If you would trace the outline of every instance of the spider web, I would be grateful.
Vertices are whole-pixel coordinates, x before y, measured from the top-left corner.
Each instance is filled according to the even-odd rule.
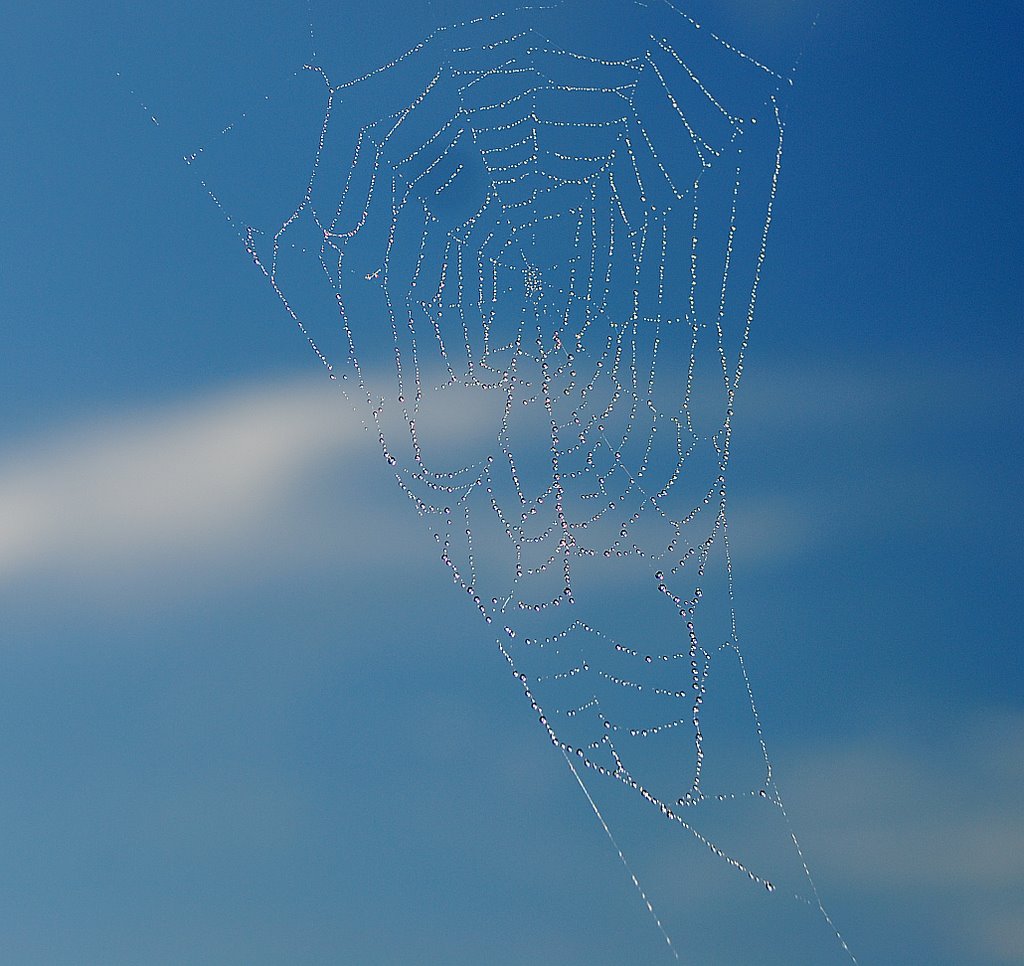
[[[853,960],[818,897],[776,786],[739,642],[728,531],[727,486],[734,415],[764,264],[782,158],[782,100],[791,81],[666,2],[613,5],[610,23],[569,4],[521,8],[439,28],[417,45],[360,78],[340,81],[314,58],[298,77],[308,109],[288,110],[289,134],[308,149],[290,207],[260,219],[235,215],[261,191],[240,173],[233,188],[203,180],[326,369],[360,408],[399,484],[430,531],[453,581],[480,612],[547,739],[561,751],[673,953],[675,948],[602,812],[589,777],[616,784],[765,892],[782,892],[814,910]],[[714,809],[786,841],[788,857],[762,852],[754,840],[715,818]],[[240,150],[268,184],[282,175],[260,165],[266,134]],[[200,169],[218,149],[215,142],[186,158]],[[218,141],[247,137],[241,123],[227,127]]]

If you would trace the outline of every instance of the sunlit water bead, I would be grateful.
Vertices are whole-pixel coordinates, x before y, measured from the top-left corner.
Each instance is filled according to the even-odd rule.
[[[524,272],[524,292],[525,296],[528,300],[535,301],[539,300],[543,297],[544,291],[542,274],[539,268],[535,266],[528,266]]]

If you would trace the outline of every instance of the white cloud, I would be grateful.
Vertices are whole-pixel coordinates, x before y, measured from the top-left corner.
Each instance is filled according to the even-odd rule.
[[[417,536],[411,529],[414,517],[389,479],[372,438],[335,387],[318,373],[302,380],[243,386],[113,418],[96,418],[0,455],[0,589],[26,579],[62,578],[96,589],[184,574],[194,581],[204,573],[247,570],[259,561],[340,560],[347,548],[358,548],[363,564],[388,557],[389,567],[401,562],[401,546]],[[828,511],[828,494],[753,494],[733,503],[731,535],[739,561],[759,564],[805,552],[820,541]],[[800,425],[807,414],[790,394],[797,383],[811,399],[821,394],[806,391],[813,372],[798,380],[783,372],[778,378],[764,376],[752,410],[765,421]],[[453,398],[441,400],[435,427],[443,436],[490,435],[486,412]],[[848,377],[845,397],[877,400],[879,392]],[[877,414],[868,406],[859,416],[870,423]],[[857,408],[840,407],[847,419]]]
[[[37,608],[40,599],[83,602],[109,609],[144,609],[249,581],[254,576],[327,564],[337,569],[376,566],[385,558],[392,571],[403,566],[402,546],[415,537],[415,516],[389,477],[374,440],[334,385],[318,375],[293,381],[245,385],[112,417],[95,417],[0,453],[0,591]],[[468,422],[469,416],[452,415],[453,433]]]
[[[736,429],[741,436],[748,431],[777,430],[789,433],[833,435],[849,434],[865,446],[912,431],[911,427],[930,424],[952,432],[962,424],[982,425],[993,407],[1012,405],[1016,384],[1012,368],[995,354],[974,360],[894,355],[881,362],[869,356],[858,356],[851,352],[838,359],[816,356],[766,360],[754,358],[746,370],[736,400]]]
[[[157,410],[82,425],[0,459],[0,581],[26,572],[120,566],[139,559],[201,552],[204,545],[232,540],[245,528],[277,511],[299,479],[343,447],[350,447],[361,428],[340,399],[333,400],[318,387],[304,382],[263,389],[247,387]]]
[[[1020,806],[1024,790],[1024,714],[1014,712],[967,715],[952,721],[936,712],[948,740],[934,744],[920,744],[899,733],[867,735],[844,747],[835,744],[802,760],[783,783],[791,813],[813,869],[855,889],[896,898],[916,893],[939,928],[972,959],[980,949],[997,961],[1024,962],[1024,814]]]
[[[302,476],[335,455],[340,447],[351,448],[361,429],[341,399],[306,381],[267,388],[245,387],[155,410],[84,424],[0,459],[0,582],[31,572],[90,570],[127,566],[136,561],[203,553],[203,548],[236,540],[241,532],[279,511]]]
[[[317,373],[305,378],[275,383],[253,383],[112,417],[95,417],[0,454],[0,591],[59,583],[60,588],[108,603],[118,600],[173,596],[183,589],[246,579],[256,571],[330,563],[363,570],[386,566],[391,573],[411,562],[406,547],[424,536],[416,530],[416,515],[391,477],[375,441],[337,387]],[[484,426],[480,411],[441,396],[433,407],[438,433],[473,441]]]
[[[801,494],[797,493],[788,498],[780,496],[761,497],[756,494],[732,501],[729,517],[729,540],[734,559],[741,566],[761,566],[789,560],[796,556],[819,549],[822,542],[823,520],[827,515],[827,507],[822,499],[801,502]]]

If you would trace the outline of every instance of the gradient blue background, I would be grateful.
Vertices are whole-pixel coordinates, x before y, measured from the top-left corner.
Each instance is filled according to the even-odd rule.
[[[295,3],[23,4],[7,11],[0,49],[0,326],[0,961],[15,963],[587,964],[668,961],[636,896],[560,757],[544,741],[472,610],[456,593],[384,466],[179,155],[288,75],[309,50],[306,5]],[[1024,962],[1024,668],[1020,653],[1021,501],[1021,10],[1018,4],[836,2],[824,4],[790,99],[783,178],[759,316],[737,414],[731,500],[740,624],[780,786],[828,907],[863,964],[1003,964]],[[356,69],[413,40],[445,9],[394,3],[314,8],[314,25]],[[707,962],[730,917],[726,908],[679,944],[687,962]],[[764,4],[720,3],[723,33],[753,31]],[[800,950],[775,948],[765,961],[802,963]]]

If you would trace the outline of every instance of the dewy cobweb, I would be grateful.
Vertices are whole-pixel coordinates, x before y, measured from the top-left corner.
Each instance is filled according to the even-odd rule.
[[[415,46],[355,80],[314,59],[297,76],[308,110],[283,93],[265,99],[290,125],[286,139],[303,177],[281,185],[263,161],[269,138],[248,142],[243,122],[188,157],[321,361],[371,426],[395,478],[436,541],[441,561],[488,626],[544,736],[561,751],[613,844],[616,840],[599,804],[602,783],[613,783],[759,889],[796,898],[824,922],[842,956],[854,959],[824,911],[783,809],[743,662],[734,604],[726,502],[734,413],[761,281],[782,158],[782,105],[790,80],[664,1],[622,3],[599,15],[598,6],[564,3],[505,11],[437,28]],[[763,825],[785,840],[797,873],[765,867],[730,830],[736,824]],[[211,158],[226,145],[243,159],[234,179],[211,177]],[[679,955],[624,852],[614,845],[673,954]],[[254,169],[265,179],[258,187],[245,179]]]

